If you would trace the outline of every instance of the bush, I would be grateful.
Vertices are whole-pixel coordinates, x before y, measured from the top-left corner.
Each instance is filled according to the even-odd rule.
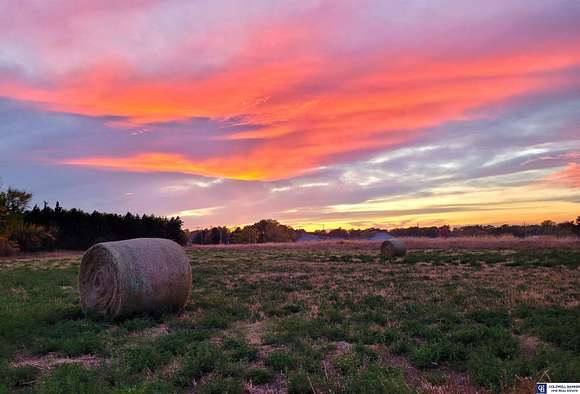
[[[49,232],[42,227],[38,226],[22,226],[12,231],[10,238],[17,243],[21,250],[31,252],[50,250],[54,249],[55,241],[55,237]]]
[[[8,239],[5,237],[0,236],[0,257],[11,256],[19,252],[19,248],[17,243]]]

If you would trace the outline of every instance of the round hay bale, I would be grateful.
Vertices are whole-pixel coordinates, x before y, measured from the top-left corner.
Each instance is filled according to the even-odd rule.
[[[384,257],[391,258],[400,257],[404,257],[406,253],[406,246],[404,242],[398,239],[393,238],[388,240],[384,241],[381,246],[381,253]]]
[[[190,295],[192,277],[190,264],[183,248],[173,241],[167,239],[149,238],[141,238],[123,241],[98,243],[85,252],[80,265],[79,285],[81,304],[85,313],[113,319],[140,313],[159,313],[178,310],[184,307]]]

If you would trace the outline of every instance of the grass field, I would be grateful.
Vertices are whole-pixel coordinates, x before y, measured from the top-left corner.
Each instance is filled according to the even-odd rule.
[[[573,247],[554,249],[544,244],[537,248],[515,248],[427,249],[416,243],[404,261],[384,261],[378,254],[378,243],[344,243],[302,245],[269,245],[257,247],[201,247],[188,250],[193,270],[193,292],[183,315],[139,317],[115,323],[87,320],[81,311],[77,288],[79,256],[69,255],[0,261],[0,392],[83,393],[160,393],[185,392],[208,393],[416,393],[530,392],[536,380],[563,382],[580,380],[580,249]]]

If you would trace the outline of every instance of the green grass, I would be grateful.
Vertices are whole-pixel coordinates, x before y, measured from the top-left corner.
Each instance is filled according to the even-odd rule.
[[[553,267],[564,266],[572,269],[580,267],[580,251],[576,250],[556,249],[539,250],[526,250],[520,251],[513,256],[513,261],[507,264],[513,266],[540,267],[538,266]]]
[[[115,323],[87,319],[81,311],[77,292],[78,260],[44,260],[0,265],[0,392],[83,393],[168,393],[193,391],[201,393],[240,393],[249,385],[298,393],[354,393],[413,393],[419,380],[444,386],[450,369],[469,379],[472,385],[497,392],[511,388],[519,377],[534,377],[547,370],[553,381],[578,381],[580,377],[580,295],[579,252],[575,250],[467,251],[411,251],[405,260],[386,261],[374,250],[275,248],[208,248],[189,251],[193,270],[192,297],[182,315],[141,316]],[[409,379],[395,359],[404,360],[420,375],[417,379]],[[532,349],[520,338],[534,338]],[[81,363],[89,354],[94,363]]]

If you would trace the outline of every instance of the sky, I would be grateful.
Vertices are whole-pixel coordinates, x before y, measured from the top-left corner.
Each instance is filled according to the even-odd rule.
[[[188,229],[217,225],[244,225],[269,217],[298,228],[373,227],[387,228],[416,225],[530,223],[571,220],[580,213],[580,0],[493,0],[470,2],[459,0],[331,0],[325,1],[235,0],[0,0],[0,176],[2,184],[33,192],[34,202],[99,211],[180,216]]]

